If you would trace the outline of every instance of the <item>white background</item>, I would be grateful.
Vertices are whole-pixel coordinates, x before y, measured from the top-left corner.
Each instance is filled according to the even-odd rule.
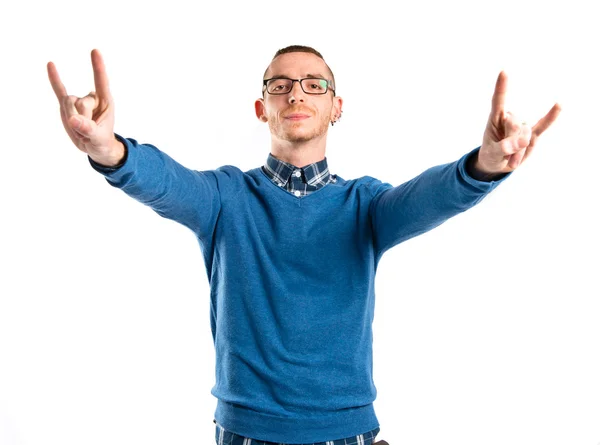
[[[509,76],[508,109],[533,124],[558,101],[564,110],[526,163],[477,207],[387,252],[379,266],[374,333],[376,408],[383,438],[395,444],[525,445],[600,444],[600,292],[598,282],[598,99],[597,43],[600,39],[595,13],[583,1],[421,2],[250,2],[238,3],[97,1],[7,2],[0,9],[2,155],[0,257],[0,445],[214,444],[214,353],[209,322],[209,288],[200,250],[191,231],[158,215],[107,184],[69,140],[60,121],[58,104],[47,79],[46,62],[54,61],[70,94],[84,96],[94,88],[89,51],[98,47],[104,56],[116,105],[116,133],[155,145],[188,167],[201,170],[232,164],[246,170],[263,164],[270,150],[268,128],[254,117],[253,101],[259,97],[262,74],[277,49],[293,44],[314,45],[333,69],[345,108],[341,123],[330,129],[327,156],[332,172],[348,179],[368,174],[397,186],[430,166],[452,161],[480,144],[497,75],[503,68]]]

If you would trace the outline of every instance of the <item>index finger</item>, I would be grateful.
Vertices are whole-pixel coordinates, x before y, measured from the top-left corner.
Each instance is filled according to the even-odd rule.
[[[67,97],[67,92],[65,87],[60,79],[58,72],[53,62],[48,62],[47,67],[48,74],[49,80],[55,93],[57,97],[61,103],[64,98]]]
[[[507,87],[507,76],[505,72],[501,71],[498,77],[496,82],[494,94],[492,100],[492,114],[495,116],[502,115],[504,109],[505,103],[505,99]]]
[[[96,93],[101,100],[104,99],[108,100],[110,96],[109,84],[103,59],[100,53],[97,49],[93,49],[91,53],[91,57],[94,75],[95,89]]]

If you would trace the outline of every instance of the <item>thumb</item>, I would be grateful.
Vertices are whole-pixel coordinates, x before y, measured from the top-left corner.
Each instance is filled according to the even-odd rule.
[[[88,138],[92,139],[97,129],[97,125],[92,119],[88,119],[81,115],[74,115],[69,120],[69,124],[75,133]]]
[[[518,149],[526,148],[530,143],[530,142],[532,135],[532,131],[531,127],[525,124],[523,124],[520,129],[520,132],[517,134],[516,139],[516,143],[518,147]]]
[[[503,154],[509,156],[513,155],[523,149],[527,147],[530,143],[532,135],[531,127],[524,125],[515,134],[505,138],[498,142],[498,146]]]

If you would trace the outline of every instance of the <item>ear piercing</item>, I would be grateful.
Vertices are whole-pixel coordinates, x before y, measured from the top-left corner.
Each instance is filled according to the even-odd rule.
[[[331,125],[334,126],[334,123],[339,122],[340,118],[341,119],[343,111],[340,111],[340,114],[336,116],[335,115],[335,119],[331,121]]]

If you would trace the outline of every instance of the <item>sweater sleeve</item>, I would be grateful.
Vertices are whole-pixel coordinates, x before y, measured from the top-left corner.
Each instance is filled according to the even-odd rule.
[[[228,175],[222,170],[194,171],[183,166],[151,144],[139,144],[135,139],[125,138],[115,134],[118,140],[126,146],[127,155],[121,165],[114,167],[105,167],[88,158],[92,167],[104,176],[110,185],[120,189],[138,201],[148,206],[161,216],[178,222],[189,228],[201,238],[209,239],[212,235],[221,206],[221,190]]]
[[[387,250],[404,241],[433,229],[452,217],[472,207],[478,203],[510,175],[510,173],[495,181],[484,182],[476,180],[469,175],[466,168],[468,159],[477,153],[478,147],[454,162],[430,168],[414,178],[396,187],[374,180],[372,188],[374,194],[369,210],[376,252],[378,258]]]

